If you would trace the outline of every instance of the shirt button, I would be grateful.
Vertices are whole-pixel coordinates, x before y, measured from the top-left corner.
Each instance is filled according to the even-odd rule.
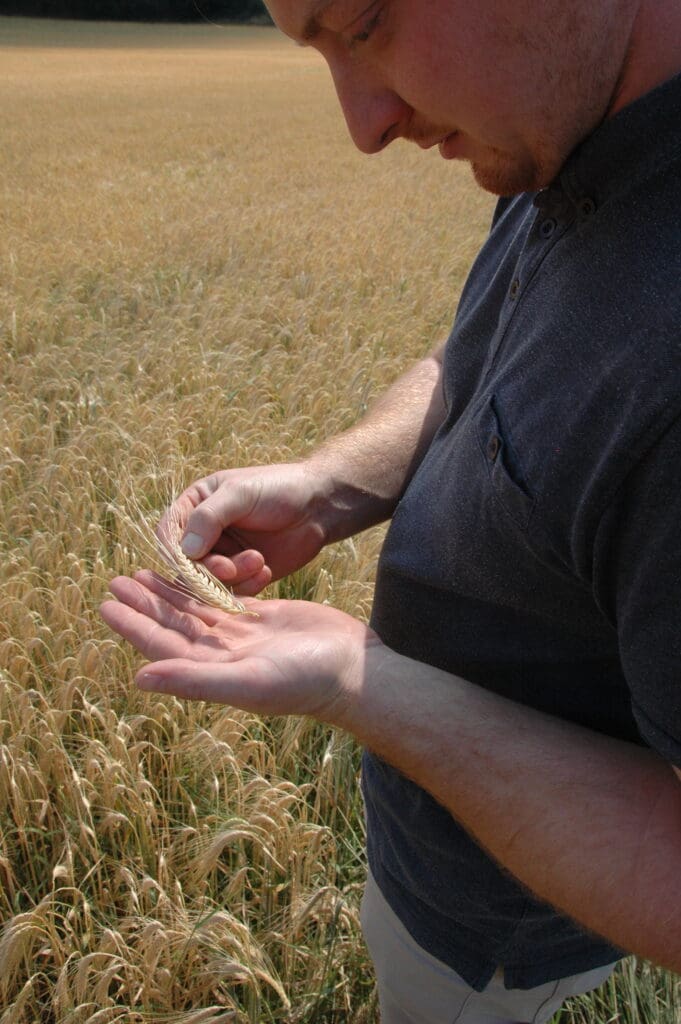
[[[548,218],[541,223],[539,229],[541,237],[545,239],[549,239],[555,231],[557,226],[556,220],[552,218]]]
[[[520,281],[516,278],[511,284],[509,292],[510,298],[514,300],[517,296],[519,292],[520,288]]]
[[[487,446],[487,455],[490,461],[494,462],[498,456],[500,450],[501,444],[500,438],[496,435],[493,435],[489,440]]]
[[[589,197],[585,197],[580,199],[577,205],[580,213],[583,217],[587,218],[593,215],[597,209],[595,201]]]

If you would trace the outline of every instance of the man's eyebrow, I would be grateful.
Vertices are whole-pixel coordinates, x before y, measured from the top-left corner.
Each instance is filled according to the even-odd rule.
[[[300,37],[304,43],[309,43],[318,35],[321,30],[318,19],[325,9],[333,5],[336,0],[317,0],[312,5],[310,12],[304,24]]]

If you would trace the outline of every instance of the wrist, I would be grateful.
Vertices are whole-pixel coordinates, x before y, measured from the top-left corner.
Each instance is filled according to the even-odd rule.
[[[352,645],[343,661],[341,686],[329,718],[329,723],[349,733],[366,745],[371,745],[371,737],[374,732],[373,721],[389,711],[390,701],[390,682],[395,670],[394,662],[401,657],[384,645],[376,633],[368,627],[364,627],[365,635],[359,643]],[[376,701],[377,693],[381,697]]]
[[[338,438],[309,457],[306,466],[313,480],[315,518],[323,532],[326,544],[343,540],[389,518],[394,510],[396,498],[382,496],[379,489],[364,483],[361,465],[353,465],[351,451],[346,457],[340,449],[342,439]]]

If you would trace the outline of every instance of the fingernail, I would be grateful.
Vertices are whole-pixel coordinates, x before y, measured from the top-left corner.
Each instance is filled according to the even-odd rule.
[[[153,690],[157,688],[162,677],[159,675],[152,672],[143,672],[138,676],[137,683],[139,689],[144,690]]]
[[[204,546],[204,542],[202,537],[194,533],[186,534],[181,543],[182,550],[187,557],[192,558],[196,558],[202,553]]]

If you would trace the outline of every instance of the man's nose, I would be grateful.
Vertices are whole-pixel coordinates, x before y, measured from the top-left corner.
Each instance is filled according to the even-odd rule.
[[[378,153],[394,139],[401,136],[410,114],[410,109],[395,92],[371,80],[354,69],[339,67],[331,69],[338,98],[353,142],[361,152],[368,154]]]

